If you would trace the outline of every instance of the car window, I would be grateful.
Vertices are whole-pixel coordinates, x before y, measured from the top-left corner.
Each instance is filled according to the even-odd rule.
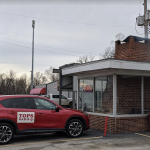
[[[51,97],[55,98],[59,98],[59,95],[54,95]]]
[[[7,108],[9,108],[11,100],[12,99],[5,99],[1,101],[0,100],[0,104]]]
[[[62,99],[68,99],[63,95],[62,95]]]
[[[56,107],[57,106],[49,101],[42,99],[38,98],[34,98],[34,99],[37,109],[48,110],[55,110]]]
[[[14,98],[11,108],[21,108],[28,109],[32,109],[32,106],[30,98],[26,97],[27,98]]]

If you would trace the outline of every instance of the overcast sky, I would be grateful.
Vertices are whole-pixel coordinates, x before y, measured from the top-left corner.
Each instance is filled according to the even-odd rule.
[[[110,42],[115,39],[115,34],[122,32],[126,37],[130,35],[141,36],[145,35],[138,35],[135,29],[135,22],[136,18],[139,14],[143,15],[143,0],[73,0],[51,0],[43,1],[45,0],[38,1],[20,0],[16,1],[0,0],[0,73],[4,73],[12,69],[20,75],[24,73],[30,74],[31,69],[32,53],[32,20],[36,20],[35,27],[35,55],[34,72],[38,71],[43,72],[51,66],[57,68],[65,64],[75,62],[80,56],[87,55],[94,55],[97,60],[100,54],[108,47],[110,46]],[[139,33],[143,34],[144,30],[145,29],[137,27]],[[150,10],[150,0],[148,0],[148,7]]]

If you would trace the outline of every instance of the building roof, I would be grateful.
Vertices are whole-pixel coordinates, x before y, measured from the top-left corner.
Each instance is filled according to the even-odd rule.
[[[68,67],[73,66],[80,64],[81,63],[68,63],[70,64],[66,64],[64,65],[59,67],[60,69]]]
[[[98,71],[106,69],[110,69],[125,70],[133,70],[144,71],[148,71],[149,73],[150,69],[150,62],[146,62],[132,61],[125,60],[113,59],[104,59],[102,60],[92,61],[87,63],[79,64],[77,65],[64,68],[62,68],[62,75],[74,75],[72,74],[77,75],[78,73],[87,72],[91,72],[96,70]]]
[[[139,41],[148,40],[148,38],[139,37],[130,35],[131,36],[129,36],[121,42],[129,42],[130,38],[130,37],[134,37],[135,42],[136,41]]]
[[[46,85],[51,84],[55,82],[58,82],[60,80],[57,80],[52,82],[46,83],[48,84]]]

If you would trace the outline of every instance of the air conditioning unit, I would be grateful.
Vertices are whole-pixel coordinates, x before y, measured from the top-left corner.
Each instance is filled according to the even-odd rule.
[[[148,10],[145,15],[145,20],[150,21],[150,10]]]
[[[144,16],[138,16],[136,19],[137,25],[139,26],[143,26],[144,24]]]

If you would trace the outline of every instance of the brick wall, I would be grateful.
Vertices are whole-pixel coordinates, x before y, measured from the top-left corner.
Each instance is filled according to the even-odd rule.
[[[115,44],[116,48],[115,50],[115,54],[114,58],[117,59],[127,60],[138,61],[150,61],[150,40],[146,41],[147,42],[142,43],[138,41],[137,42],[138,37],[130,36],[126,38],[128,38],[128,41],[126,43],[120,44],[120,41],[116,41]]]
[[[121,133],[136,132],[149,131],[149,124],[148,117],[119,117],[121,118],[108,117],[107,130],[107,132],[112,133]],[[99,130],[104,131],[105,125],[105,116],[91,115],[90,118],[90,128],[96,129]]]
[[[122,117],[118,118],[116,118],[116,133],[123,133],[132,132],[149,131],[149,124],[148,117],[128,117],[122,118],[124,117],[120,118]]]
[[[104,132],[105,124],[105,116],[91,115],[90,116],[90,128],[91,128],[99,130],[103,130]],[[115,118],[111,117],[108,117],[108,121],[107,126],[108,124],[107,129],[107,131],[111,133],[115,133]]]
[[[141,112],[141,77],[131,76],[125,76],[117,75],[117,114],[140,114]],[[149,85],[149,89],[150,91],[150,87]],[[148,89],[148,86],[147,87]]]

